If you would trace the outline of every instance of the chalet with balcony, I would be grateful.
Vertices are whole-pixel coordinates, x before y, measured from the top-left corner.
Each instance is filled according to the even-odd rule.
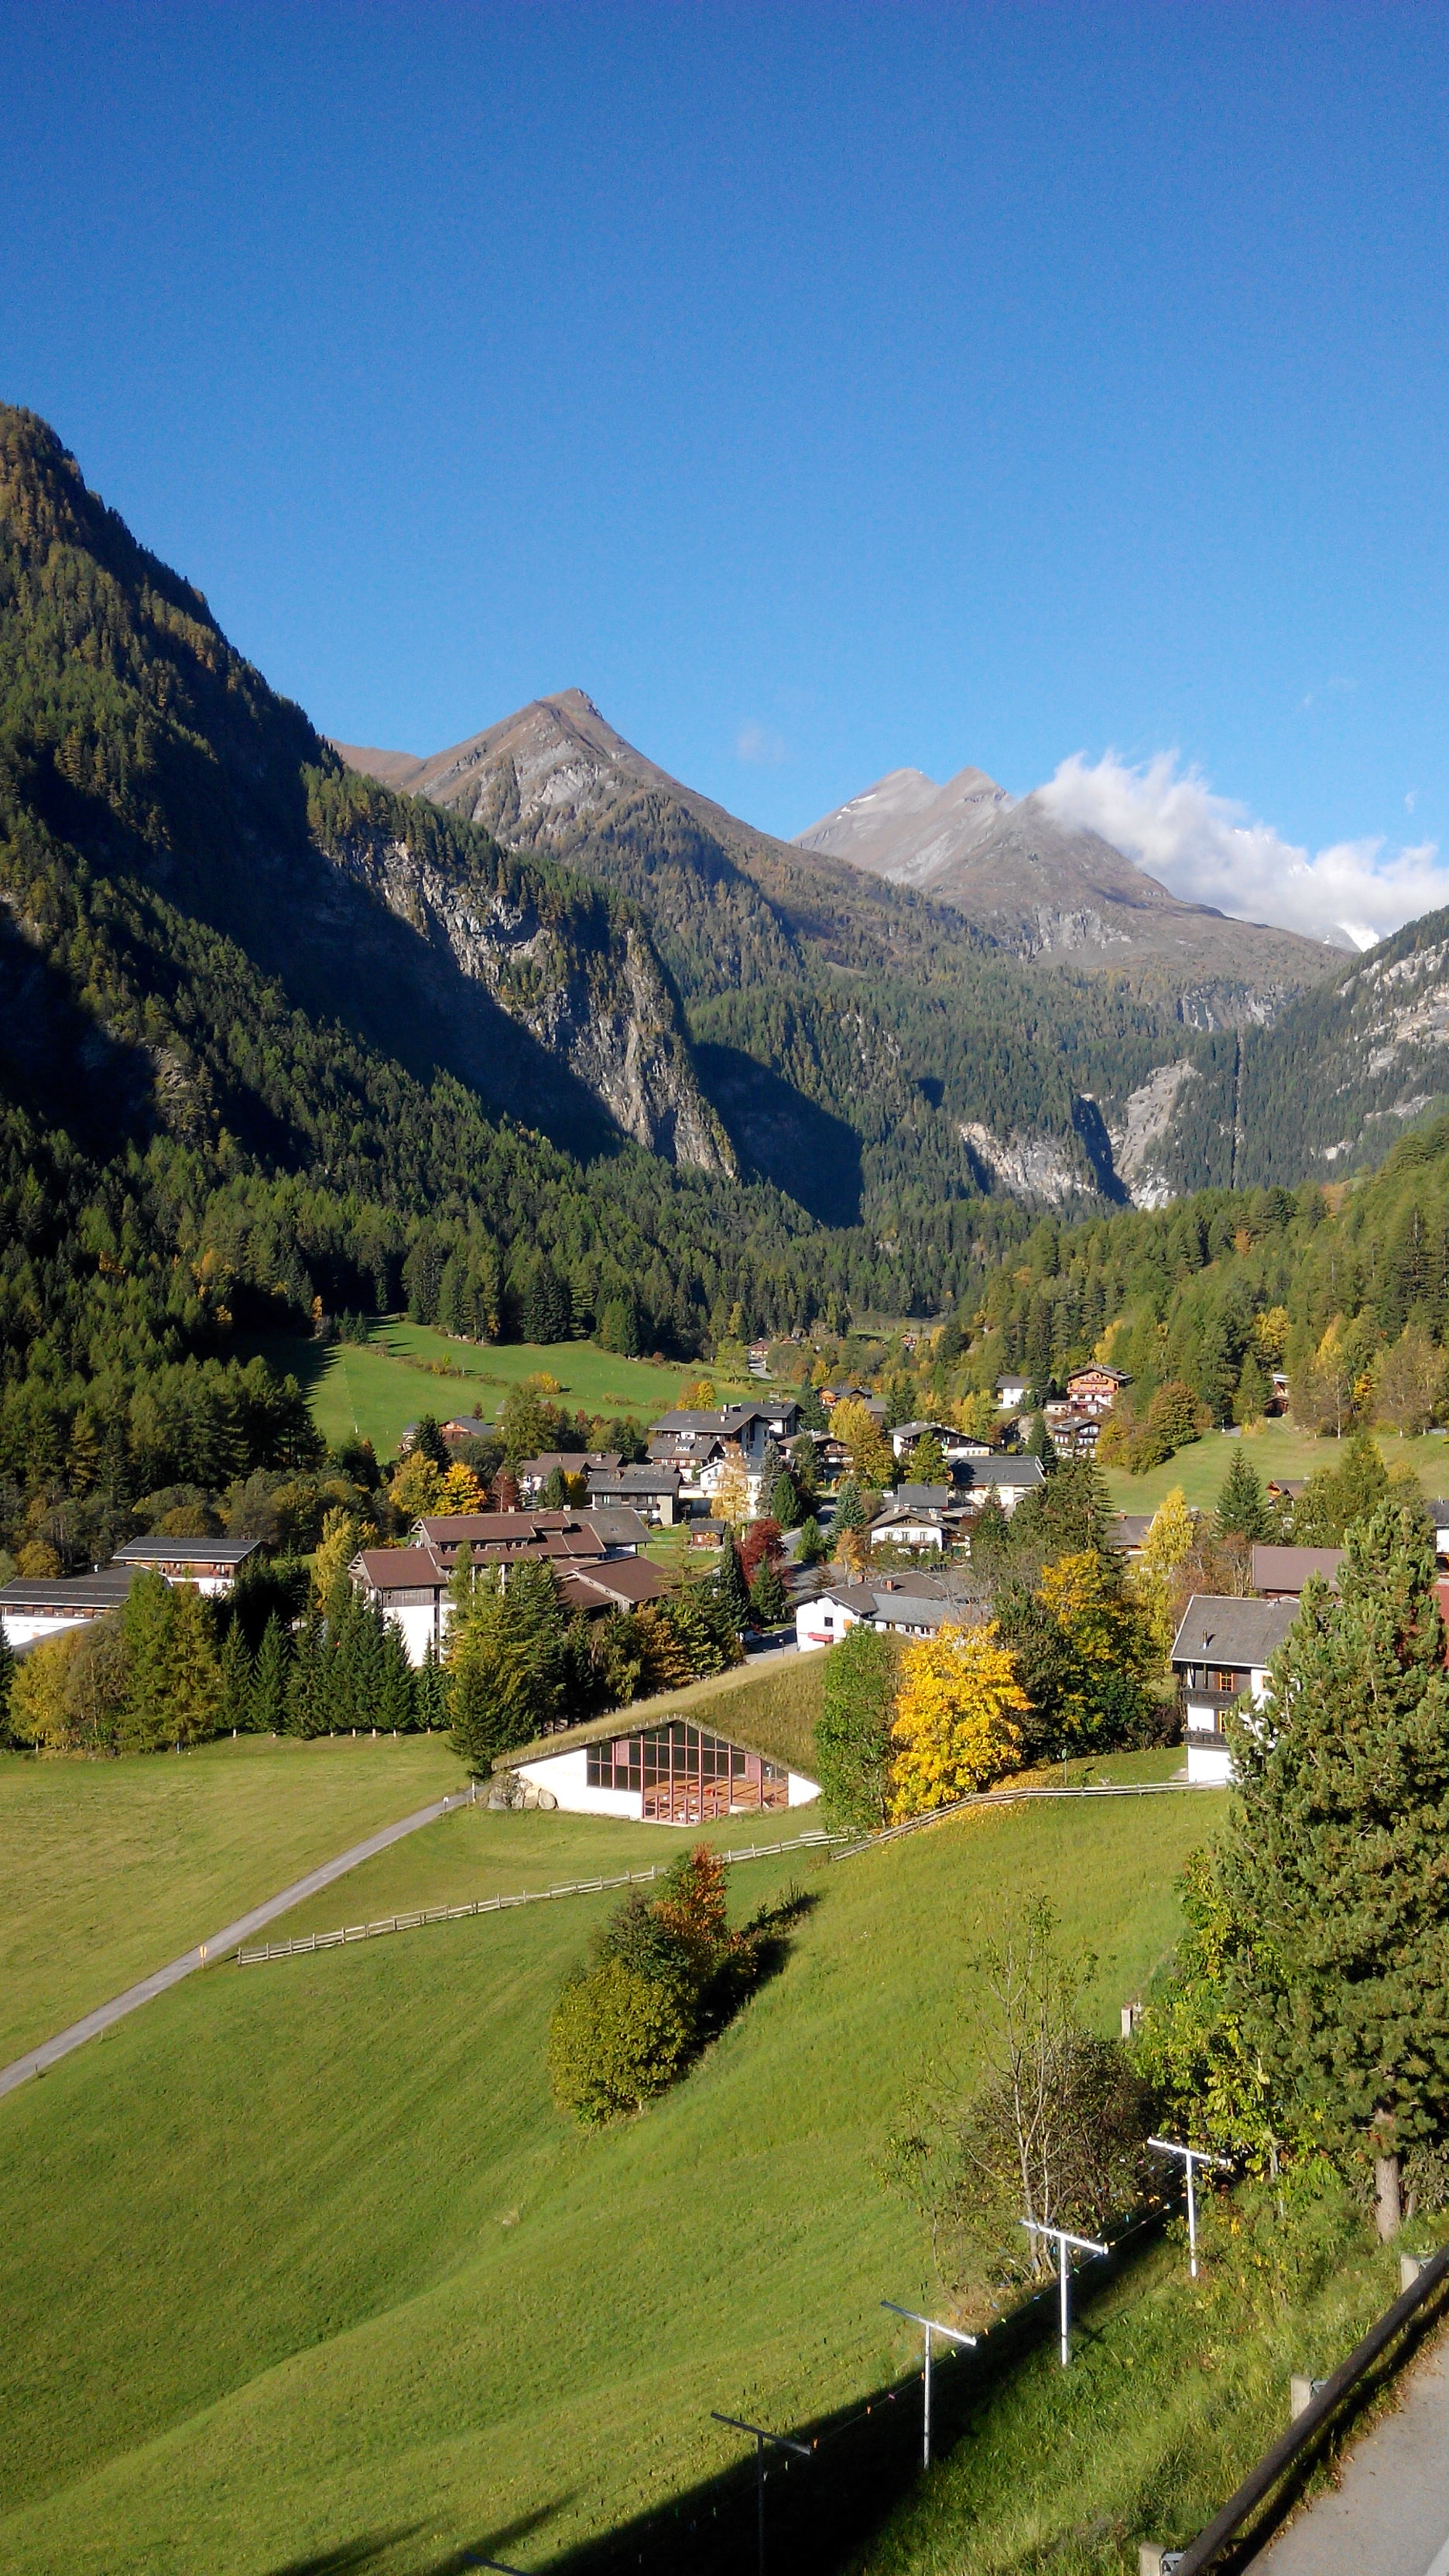
[[[1223,1722],[1227,1711],[1238,1704],[1255,1708],[1265,1696],[1271,1662],[1293,1626],[1298,1606],[1296,1598],[1270,1601],[1195,1594],[1186,1607],[1171,1654],[1183,1708],[1188,1780],[1196,1784],[1227,1784],[1232,1778],[1231,1754]]]

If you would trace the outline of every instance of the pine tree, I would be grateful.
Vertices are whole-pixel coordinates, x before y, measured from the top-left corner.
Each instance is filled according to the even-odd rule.
[[[333,1649],[327,1626],[315,1602],[309,1605],[283,1676],[286,1732],[311,1740],[333,1731],[336,1723],[332,1695]],[[263,1693],[263,1662],[267,1649],[266,1633],[256,1663],[254,1693],[259,1701]]]
[[[1350,2155],[1374,2162],[1380,2234],[1391,2235],[1399,2222],[1401,2155],[1442,2135],[1449,2118],[1449,1857],[1442,1825],[1449,1799],[1449,1691],[1432,1540],[1411,1512],[1388,1502],[1349,1529],[1338,1597],[1318,1582],[1306,1587],[1299,1615],[1277,1659],[1264,1708],[1232,1726],[1238,1787],[1220,1867],[1233,1918],[1247,1935],[1237,1967],[1239,2006],[1288,2117],[1301,2135],[1328,2134]]]
[[[233,1616],[228,1626],[219,1657],[219,1697],[217,1727],[218,1733],[249,1732],[255,1724],[252,1690],[252,1660],[239,1617]]]
[[[832,1522],[832,1533],[838,1537],[850,1531],[863,1531],[867,1522],[860,1490],[853,1476],[846,1476],[839,1485]]]
[[[787,1617],[789,1605],[781,1573],[772,1558],[766,1556],[760,1563],[750,1587],[749,1604],[752,1617],[762,1627],[774,1627]]]
[[[279,1735],[286,1731],[288,1711],[287,1692],[290,1643],[277,1615],[274,1611],[267,1620],[254,1663],[252,1693],[254,1724],[262,1732]]]
[[[210,1739],[216,1731],[220,1704],[220,1677],[210,1604],[193,1584],[177,1589],[172,1629],[169,1705],[169,1726],[174,1743],[188,1745]]]
[[[1216,1504],[1216,1531],[1220,1539],[1236,1536],[1251,1542],[1267,1539],[1271,1525],[1271,1516],[1259,1476],[1242,1447],[1238,1446],[1235,1450]]]
[[[416,1681],[400,1628],[394,1619],[386,1623],[382,1642],[378,1721],[380,1728],[401,1734],[412,1731],[417,1723],[417,1700]]]
[[[1264,1418],[1272,1398],[1271,1380],[1251,1348],[1244,1357],[1233,1405],[1234,1420],[1241,1425],[1250,1424]]]
[[[447,1675],[435,1641],[429,1638],[422,1664],[415,1673],[415,1697],[416,1721],[419,1728],[428,1733],[445,1730],[449,1724]]]
[[[783,1530],[798,1526],[801,1514],[801,1507],[795,1483],[788,1471],[783,1471],[775,1479],[768,1492],[767,1513]]]
[[[807,1568],[818,1563],[830,1552],[815,1515],[809,1514],[800,1525],[796,1549],[796,1563]]]
[[[563,1473],[556,1464],[546,1480],[540,1498],[543,1507],[550,1510],[561,1510],[568,1506],[569,1498]]]
[[[172,1672],[176,1598],[169,1583],[148,1568],[134,1578],[121,1615],[128,1674],[126,1696],[119,1717],[117,1740],[121,1751],[155,1751],[176,1740],[172,1730]]]

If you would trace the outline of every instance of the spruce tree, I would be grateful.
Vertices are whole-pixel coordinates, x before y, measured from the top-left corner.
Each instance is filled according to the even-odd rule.
[[[775,1479],[769,1490],[767,1502],[767,1512],[784,1530],[798,1526],[801,1506],[795,1483],[788,1471],[782,1471]]]
[[[429,1638],[422,1666],[415,1673],[415,1697],[416,1723],[421,1730],[429,1733],[446,1730],[450,1722],[449,1713],[447,1675],[435,1641]]]
[[[1238,1968],[1243,2018],[1298,2134],[1323,2135],[1374,2166],[1380,2234],[1391,2235],[1400,2220],[1400,2160],[1405,2152],[1444,2133],[1449,2107],[1449,1709],[1432,1540],[1412,1512],[1387,1502],[1349,1529],[1338,1597],[1318,1581],[1308,1585],[1261,1710],[1231,1723],[1239,1787],[1221,1867],[1233,1917],[1248,1933]]]
[[[853,1476],[847,1475],[840,1483],[836,1499],[831,1531],[837,1537],[852,1531],[862,1531],[867,1523],[859,1486]]]
[[[275,1611],[269,1617],[263,1632],[253,1668],[252,1701],[255,1725],[259,1731],[279,1735],[287,1730],[287,1690],[290,1649],[288,1637]]]
[[[765,1557],[760,1563],[750,1587],[749,1604],[751,1615],[762,1627],[774,1627],[787,1617],[789,1604],[782,1577],[778,1567],[771,1558]]]
[[[567,1509],[569,1498],[563,1474],[556,1464],[545,1481],[540,1498],[543,1507],[550,1510]]]
[[[118,1722],[117,1741],[121,1752],[155,1751],[176,1740],[172,1732],[172,1676],[176,1597],[165,1578],[147,1568],[133,1579],[120,1619],[126,1653],[127,1687]]]
[[[1271,1525],[1271,1517],[1259,1475],[1240,1444],[1235,1450],[1216,1504],[1216,1531],[1220,1540],[1236,1536],[1251,1542],[1267,1539]]]
[[[293,1652],[281,1671],[285,1731],[308,1740],[333,1731],[335,1720],[332,1692],[333,1647],[325,1621],[315,1602],[310,1605],[294,1642]],[[254,1698],[260,1703],[264,1693],[263,1664],[267,1649],[267,1636],[265,1632],[254,1673]],[[269,1693],[272,1679],[268,1672],[265,1687]]]
[[[417,1724],[416,1681],[401,1631],[395,1620],[388,1620],[384,1630],[381,1649],[380,1683],[377,1722],[381,1728],[401,1734],[412,1731]]]
[[[749,1597],[740,1563],[738,1548],[732,1537],[727,1537],[713,1582],[720,1605],[736,1632],[744,1628],[749,1610]]]
[[[233,1615],[228,1626],[219,1657],[219,1695],[217,1729],[218,1733],[249,1732],[255,1724],[252,1693],[252,1661],[240,1619]]]

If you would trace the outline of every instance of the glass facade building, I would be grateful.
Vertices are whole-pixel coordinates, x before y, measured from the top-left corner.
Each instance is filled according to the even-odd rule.
[[[587,1786],[642,1795],[643,1819],[689,1825],[735,1812],[755,1812],[786,1808],[789,1802],[789,1774],[784,1768],[678,1719],[631,1735],[604,1739],[587,1747]]]

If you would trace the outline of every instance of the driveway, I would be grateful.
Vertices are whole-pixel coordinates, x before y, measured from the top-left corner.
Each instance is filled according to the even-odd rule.
[[[1251,2576],[1449,2576],[1449,2340],[1441,2338],[1403,2380],[1399,2410],[1380,2421],[1344,2459],[1339,2488],[1322,2496],[1250,2563]]]

